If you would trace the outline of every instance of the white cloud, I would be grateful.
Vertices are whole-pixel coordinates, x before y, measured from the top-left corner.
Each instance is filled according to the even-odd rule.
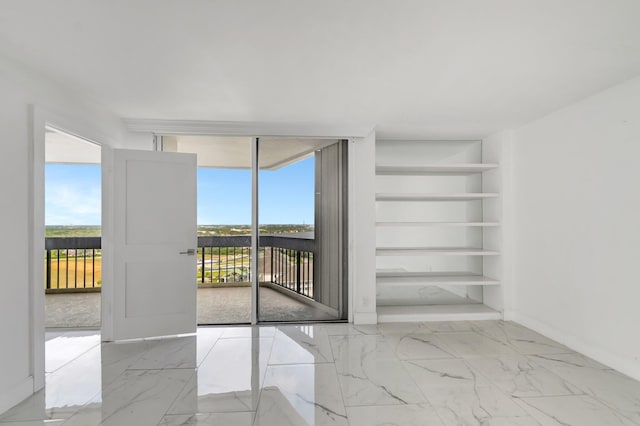
[[[96,225],[101,223],[101,188],[83,188],[64,185],[56,185],[47,189],[45,204],[45,225]]]

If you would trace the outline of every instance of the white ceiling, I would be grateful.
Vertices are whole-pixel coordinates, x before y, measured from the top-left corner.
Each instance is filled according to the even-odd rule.
[[[586,96],[640,74],[640,0],[257,0],[251,1],[99,0],[3,0],[0,11],[0,54],[41,71],[52,79],[99,101],[122,117],[230,121],[353,123],[376,125],[380,133],[397,136],[477,137],[527,122]]]
[[[247,137],[176,135],[175,135],[163,137],[163,151],[172,152],[196,153],[198,167],[252,169],[251,143],[253,138]],[[274,138],[260,138],[259,149],[259,168],[266,170],[276,170],[308,157],[318,150],[337,142],[337,140],[326,139]]]
[[[45,163],[70,164],[101,164],[101,147],[87,141],[56,130],[47,128],[45,135]]]

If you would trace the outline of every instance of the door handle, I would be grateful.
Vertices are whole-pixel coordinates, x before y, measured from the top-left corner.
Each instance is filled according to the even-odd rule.
[[[196,252],[196,250],[194,249],[188,249],[188,250],[180,252],[178,253],[182,255],[194,256]]]

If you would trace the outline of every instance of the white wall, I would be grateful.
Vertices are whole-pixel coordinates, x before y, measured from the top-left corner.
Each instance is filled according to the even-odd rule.
[[[348,196],[349,234],[349,279],[351,303],[350,320],[356,324],[373,324],[377,323],[376,304],[375,244],[375,136],[373,131],[368,137],[350,139],[348,159],[349,171],[348,181],[349,192]]]
[[[640,341],[638,329],[640,322],[640,281],[638,273],[640,248],[640,77],[598,94],[515,130],[514,137],[515,232],[514,297],[516,320],[635,378],[640,380]]]
[[[514,194],[513,179],[513,131],[503,131],[482,140],[482,163],[497,163],[499,168],[483,173],[482,180],[483,192],[494,192],[499,194],[498,198],[483,200],[483,217],[485,221],[500,223],[497,227],[483,229],[482,240],[482,247],[499,251],[500,256],[488,256],[483,258],[483,275],[500,280],[500,286],[484,286],[483,303],[498,311],[502,311],[504,320],[513,320],[512,286],[513,246],[513,198]]]
[[[43,224],[35,223],[32,218],[32,152],[31,142],[33,127],[31,123],[30,105],[36,105],[41,116],[47,116],[46,110],[75,128],[85,130],[105,144],[116,145],[126,138],[120,120],[96,107],[80,100],[72,91],[57,87],[35,74],[0,57],[0,133],[0,233],[2,240],[0,247],[0,269],[2,273],[0,280],[0,413],[27,396],[43,382],[44,375],[37,372],[44,367],[42,354],[37,353],[33,362],[29,354],[32,341],[42,338],[42,349],[44,344],[43,325],[35,328],[35,339],[31,331],[30,290],[33,273],[28,261],[31,250],[30,240],[41,231]],[[42,194],[41,188],[36,194]],[[43,303],[40,299],[40,309]]]

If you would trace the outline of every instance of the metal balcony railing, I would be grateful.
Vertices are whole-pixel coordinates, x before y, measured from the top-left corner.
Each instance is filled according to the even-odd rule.
[[[313,298],[313,254],[315,250],[315,239],[297,236],[266,235],[260,237],[259,260],[259,281],[271,283],[308,297]],[[207,237],[198,237],[198,278],[201,285],[215,287],[215,283],[251,283],[251,236],[209,236]]]
[[[101,237],[71,237],[69,238],[45,238],[45,290],[52,292],[61,291],[94,291],[101,286]]]
[[[100,237],[76,237],[72,238],[45,238],[45,288],[48,293],[71,292],[100,291],[102,259]],[[313,299],[313,270],[315,241],[312,237],[287,235],[266,235],[260,237],[259,260],[259,281],[276,285]],[[197,280],[200,287],[217,287],[247,285],[252,281],[251,260],[251,236],[207,236],[198,238]]]

